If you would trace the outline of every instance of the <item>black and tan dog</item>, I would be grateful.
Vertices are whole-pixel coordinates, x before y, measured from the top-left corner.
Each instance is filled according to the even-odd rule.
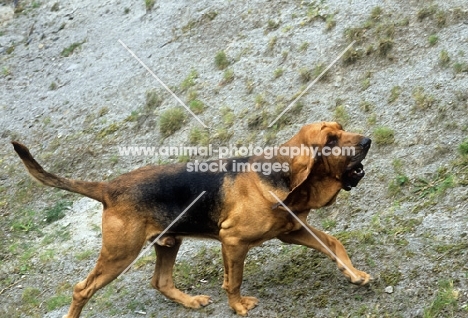
[[[286,243],[303,245],[320,251],[336,262],[339,269],[353,284],[364,285],[370,281],[370,275],[354,268],[342,244],[335,238],[308,225],[305,229],[297,219],[305,223],[310,210],[333,204],[340,189],[349,190],[357,184],[364,174],[362,162],[370,146],[371,140],[359,134],[345,132],[339,124],[330,122],[305,125],[300,131],[281,147],[304,147],[314,146],[321,150],[325,147],[354,147],[355,155],[338,155],[320,156],[302,153],[291,156],[278,154],[274,157],[257,156],[225,160],[226,172],[188,172],[185,163],[161,166],[147,166],[125,174],[109,182],[89,182],[66,179],[47,172],[35,161],[26,147],[14,141],[13,146],[31,175],[43,184],[82,194],[103,203],[102,230],[102,248],[96,265],[87,278],[74,287],[73,298],[67,317],[79,317],[83,307],[96,291],[112,281],[136,258],[146,241],[155,239],[203,191],[207,191],[168,231],[155,247],[157,256],[155,270],[150,284],[167,297],[187,307],[198,308],[209,304],[210,298],[204,295],[190,296],[175,287],[172,276],[174,263],[183,237],[201,237],[217,239],[222,243],[222,253],[225,271],[223,287],[226,291],[230,307],[239,315],[245,316],[259,301],[253,297],[241,296],[240,290],[243,274],[244,261],[250,248],[270,239],[277,238]],[[255,163],[280,163],[286,169],[268,174],[260,172],[234,172],[234,162]],[[285,204],[287,208],[278,203],[272,193]],[[298,218],[293,217],[288,210],[293,211]]]

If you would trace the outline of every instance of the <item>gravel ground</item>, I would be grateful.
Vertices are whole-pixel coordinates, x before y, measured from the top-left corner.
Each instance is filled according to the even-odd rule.
[[[8,142],[15,139],[28,145],[45,168],[63,176],[91,180],[106,180],[145,164],[164,164],[184,159],[165,156],[120,156],[118,147],[136,145],[160,147],[207,143],[215,145],[281,144],[308,122],[338,120],[349,130],[362,132],[375,140],[365,162],[367,176],[353,192],[339,195],[336,205],[311,213],[309,223],[342,239],[357,268],[372,273],[376,280],[366,289],[349,285],[330,261],[314,252],[272,241],[252,250],[247,260],[243,292],[260,298],[260,305],[249,313],[249,317],[466,317],[468,313],[467,253],[468,161],[458,150],[468,136],[468,9],[465,1],[157,1],[149,11],[143,1],[22,1],[14,14],[11,2],[0,2],[0,241],[0,317],[61,317],[67,310],[73,285],[84,278],[94,265],[100,246],[100,205],[88,199],[39,186],[31,182]],[[176,283],[191,294],[210,294],[214,303],[198,311],[185,309],[156,293],[149,284],[155,256],[145,256],[138,266],[96,294],[83,311],[84,317],[233,317],[222,288],[222,265],[217,242],[186,240],[176,266]],[[125,48],[123,43],[186,103],[196,98],[205,105],[197,116],[208,126],[204,135],[200,123],[187,113],[176,132],[165,135],[161,118],[179,104]],[[354,48],[332,67],[323,78],[312,87],[273,129],[265,127],[354,39]],[[215,65],[215,55],[224,50],[229,64],[226,72]],[[64,210],[64,217],[54,222],[45,221],[48,212]],[[152,92],[161,99],[156,105],[148,103],[148,94]]]

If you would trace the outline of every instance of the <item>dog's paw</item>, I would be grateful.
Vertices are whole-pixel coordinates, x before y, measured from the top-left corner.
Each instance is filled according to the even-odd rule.
[[[257,298],[253,297],[243,296],[245,297],[241,297],[241,300],[233,305],[230,306],[235,310],[235,311],[237,315],[243,316],[247,316],[249,310],[253,309],[258,303],[259,301]]]
[[[345,275],[352,284],[363,286],[369,284],[373,279],[370,275],[365,272],[354,269],[353,272],[349,272],[345,269],[342,269],[343,274]]]
[[[192,296],[190,302],[187,307],[188,307],[196,309],[209,305],[212,302],[210,297],[211,296],[203,295]]]

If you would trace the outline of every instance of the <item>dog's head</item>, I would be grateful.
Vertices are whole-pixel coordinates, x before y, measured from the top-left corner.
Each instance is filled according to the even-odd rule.
[[[344,131],[339,123],[332,122],[325,122],[306,125],[297,134],[281,147],[301,147],[300,153],[290,159],[290,190],[293,190],[306,181],[309,177],[330,178],[341,184],[341,188],[348,191],[355,187],[365,174],[362,163],[371,145],[371,139],[359,134]]]

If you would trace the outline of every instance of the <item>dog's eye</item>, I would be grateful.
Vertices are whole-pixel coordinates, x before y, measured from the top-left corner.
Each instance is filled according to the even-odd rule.
[[[333,135],[329,136],[327,141],[327,145],[333,146],[337,144],[338,143],[338,139],[337,136]]]

